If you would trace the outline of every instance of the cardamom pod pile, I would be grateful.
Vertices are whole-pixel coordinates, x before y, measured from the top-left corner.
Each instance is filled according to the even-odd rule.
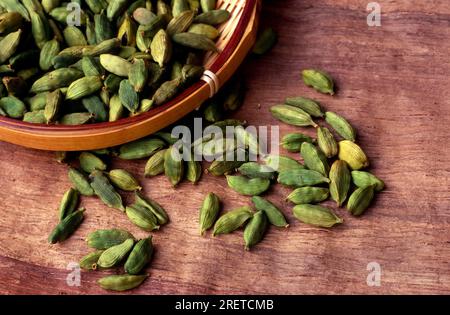
[[[202,64],[205,51],[218,51],[214,42],[219,36],[217,26],[227,21],[231,15],[228,11],[216,9],[216,0],[176,0],[170,1],[156,0],[98,0],[74,1],[81,9],[78,16],[68,2],[49,0],[1,0],[0,8],[0,115],[31,123],[48,124],[79,125],[94,122],[115,121],[125,117],[141,114],[168,101],[200,78],[204,70]]]

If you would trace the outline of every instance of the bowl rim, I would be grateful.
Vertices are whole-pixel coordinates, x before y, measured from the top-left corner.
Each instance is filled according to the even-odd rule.
[[[142,122],[171,108],[184,100],[184,98],[207,84],[204,80],[199,80],[179,94],[173,99],[162,105],[154,108],[144,113],[138,115],[125,118],[112,122],[99,122],[90,124],[69,126],[71,125],[54,125],[38,124],[26,122],[7,117],[0,116],[0,127],[38,133],[49,132],[70,132],[85,131],[89,130],[94,131],[98,131],[105,129],[130,126],[131,125]],[[216,74],[222,68],[231,56],[243,37],[246,29],[258,0],[246,0],[241,17],[230,39],[227,44],[210,67],[209,70]]]

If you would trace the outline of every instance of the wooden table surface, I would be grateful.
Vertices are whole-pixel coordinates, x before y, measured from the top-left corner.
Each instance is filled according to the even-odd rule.
[[[156,254],[149,270],[151,277],[134,293],[147,294],[375,294],[450,293],[450,200],[449,196],[450,172],[449,162],[450,88],[450,4],[445,0],[415,2],[403,0],[379,1],[382,11],[382,27],[367,27],[366,0],[286,0],[282,1],[264,1],[263,19],[279,32],[279,43],[272,52],[262,58],[249,58],[244,68],[249,90],[245,105],[235,116],[255,125],[277,125],[268,112],[270,106],[293,94],[315,97],[329,109],[345,115],[357,129],[359,140],[371,160],[373,172],[385,180],[387,187],[364,216],[358,219],[350,217],[343,208],[336,211],[346,219],[344,224],[329,231],[308,226],[293,219],[290,206],[282,201],[290,189],[277,186],[268,198],[282,207],[291,224],[289,229],[271,228],[263,242],[250,252],[243,251],[242,231],[216,238],[198,236],[198,209],[205,194],[214,190],[224,201],[224,210],[250,203],[249,199],[229,190],[224,179],[205,175],[196,188],[186,182],[174,191],[164,177],[145,180],[142,176],[145,161],[129,162],[113,161],[113,167],[125,167],[141,179],[147,194],[157,200],[169,211],[172,222],[154,235]],[[81,273],[81,287],[66,285],[67,266],[89,252],[83,238],[94,229],[118,227],[128,229],[141,238],[146,235],[131,224],[124,214],[104,207],[98,199],[82,199],[87,210],[86,220],[69,240],[59,245],[48,245],[47,236],[57,221],[57,209],[61,196],[69,186],[66,167],[55,162],[52,154],[0,143],[0,293],[45,294],[80,294],[105,293],[95,283],[104,273]],[[300,80],[299,70],[311,67],[327,70],[337,80],[338,92],[335,97],[322,96],[304,86]],[[366,281],[369,272],[367,267],[373,261],[381,267],[381,286],[369,286]],[[281,125],[281,134],[300,129]]]

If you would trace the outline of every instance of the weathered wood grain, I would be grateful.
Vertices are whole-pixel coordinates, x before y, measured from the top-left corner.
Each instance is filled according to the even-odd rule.
[[[345,218],[345,224],[329,231],[309,227],[294,220],[289,206],[282,201],[290,190],[277,186],[268,198],[282,207],[291,223],[290,229],[271,228],[263,242],[250,252],[243,251],[242,232],[215,238],[198,236],[198,209],[205,194],[212,190],[223,198],[225,210],[249,203],[249,199],[228,190],[224,179],[205,176],[195,189],[188,182],[173,190],[165,178],[142,179],[144,162],[114,161],[114,165],[127,168],[142,180],[146,192],[168,209],[172,222],[153,236],[157,250],[151,267],[149,280],[135,292],[146,294],[188,293],[193,294],[260,294],[363,293],[371,294],[450,293],[450,206],[449,126],[450,122],[450,65],[447,58],[450,47],[450,6],[448,1],[379,1],[382,7],[382,26],[370,28],[366,24],[366,1],[287,0],[283,1],[265,1],[264,19],[278,31],[280,39],[276,48],[265,57],[248,59],[244,68],[249,88],[246,104],[235,116],[256,125],[278,125],[268,112],[269,106],[283,100],[285,96],[302,95],[317,98],[328,109],[345,115],[358,130],[358,138],[371,160],[372,170],[386,181],[386,190],[377,196],[374,206],[362,218],[352,218],[343,210],[336,210]],[[88,209],[85,221],[75,235],[62,245],[47,245],[47,236],[57,221],[57,208],[61,195],[69,186],[65,167],[56,163],[51,153],[30,150],[3,143],[0,148],[0,293],[79,294],[105,293],[95,285],[100,273],[82,273],[81,287],[69,287],[66,283],[68,263],[77,261],[89,250],[83,240],[88,232],[100,228],[123,227],[141,237],[145,235],[131,224],[121,212],[104,207],[97,199],[84,199],[83,204]],[[300,70],[307,67],[326,69],[337,80],[338,92],[335,97],[322,96],[305,87],[300,81]],[[382,267],[381,287],[368,287],[366,265],[377,261]],[[281,135],[296,129],[281,124]]]

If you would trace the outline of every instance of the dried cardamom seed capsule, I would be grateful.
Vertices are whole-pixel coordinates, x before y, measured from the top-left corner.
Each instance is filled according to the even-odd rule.
[[[135,275],[139,274],[144,267],[149,263],[153,255],[153,251],[152,236],[146,238],[139,241],[135,244],[124,266],[125,272],[131,275]]]
[[[160,227],[157,222],[157,218],[155,216],[148,208],[136,204],[126,207],[126,213],[131,222],[132,222],[137,226],[141,228],[146,231],[159,230]]]
[[[77,100],[90,95],[100,90],[103,85],[100,76],[88,76],[90,77],[85,77],[77,80],[72,83],[69,87],[66,94],[66,100]]]
[[[343,204],[347,197],[348,192],[350,188],[351,180],[350,172],[347,165],[345,161],[338,160],[333,163],[329,174],[330,182],[330,192],[332,199],[336,202],[339,207]]]
[[[346,119],[339,115],[333,112],[326,112],[325,114],[325,118],[328,124],[342,137],[347,140],[353,141],[354,142],[356,138],[356,133],[354,129]]]
[[[214,225],[214,229],[213,236],[230,233],[239,228],[248,220],[253,217],[253,213],[250,207],[244,206],[231,211],[226,213],[219,218]]]
[[[87,112],[84,112],[80,113],[73,113],[65,115],[59,121],[61,125],[82,125],[88,123],[92,118],[92,114]]]
[[[139,112],[142,113],[148,112],[149,110],[153,108],[154,102],[153,100],[146,99],[142,99],[141,102],[139,109]]]
[[[44,110],[37,110],[39,111],[34,111],[25,113],[23,119],[24,122],[32,123],[37,124],[45,124],[46,122],[45,116],[44,114]],[[1,107],[0,109],[0,113],[2,111]],[[2,116],[6,116],[6,112],[5,114]]]
[[[278,183],[288,186],[297,187],[311,186],[324,183],[328,183],[330,182],[328,178],[324,176],[320,173],[312,170],[302,169],[295,169],[291,170],[287,169],[289,170],[284,170],[279,172],[278,179],[277,178]]]
[[[195,23],[201,23],[211,25],[216,25],[221,24],[225,22],[230,18],[231,14],[227,10],[223,10],[219,9],[221,10],[213,10],[197,15],[194,20]]]
[[[172,146],[166,151],[164,159],[164,168],[166,177],[168,178],[171,184],[175,187],[182,180],[184,172],[184,166],[181,154],[180,154],[178,149]]]
[[[59,209],[59,217],[60,221],[61,221],[69,215],[74,212],[78,205],[79,201],[79,195],[78,191],[72,188],[69,189],[69,190],[65,192],[61,201]]]
[[[137,287],[142,284],[142,283],[149,275],[111,275],[113,276],[108,276],[101,278],[98,282],[101,287],[106,290],[117,291],[123,291],[130,290]]]
[[[312,116],[320,118],[324,116],[324,114],[319,104],[315,100],[303,97],[292,97],[286,99],[285,102],[288,105],[294,106],[299,108],[303,110]]]
[[[132,65],[131,63],[124,59],[120,57],[114,55],[108,54],[101,54],[100,57],[100,62],[103,67],[104,68],[109,72],[121,77],[127,77],[131,69]]]
[[[327,199],[329,195],[329,189],[325,188],[317,187],[302,187],[294,190],[286,199],[296,204],[307,204],[318,203]]]
[[[179,33],[185,32],[189,27],[192,23],[194,18],[194,12],[189,10],[187,10],[172,19],[169,23],[166,30],[169,37]]]
[[[40,93],[32,97],[28,98],[25,99],[25,101],[29,107],[30,109],[30,111],[36,111],[43,110],[45,109],[46,101],[47,96],[48,92],[42,92],[44,93]]]
[[[63,88],[68,86],[75,81],[83,77],[83,72],[77,69],[69,68],[62,68],[55,70],[46,74],[34,82],[31,88],[30,93],[38,93],[56,90],[59,88]]]
[[[165,151],[167,150],[160,150],[150,157],[146,164],[144,174],[147,177],[155,176],[164,173],[164,159]]]
[[[123,159],[128,160],[140,159],[149,157],[166,146],[165,142],[159,139],[155,138],[145,138],[139,140],[122,145],[119,150],[119,158]]]
[[[150,24],[151,21],[156,18],[156,14],[155,14],[150,10],[140,7],[142,8],[137,8],[137,9],[133,11],[133,18],[141,25],[146,25]]]
[[[374,175],[368,172],[360,171],[352,171],[351,174],[353,182],[357,187],[362,188],[372,185],[374,185],[375,192],[376,191],[380,191],[384,189],[384,182],[380,179]]]
[[[135,194],[136,204],[144,207],[150,210],[155,216],[157,220],[158,224],[163,225],[168,223],[169,222],[169,218],[164,208],[155,201],[149,198],[144,196],[143,194],[139,192],[135,192]]]
[[[123,80],[120,84],[119,92],[119,96],[123,106],[129,110],[133,115],[137,112],[139,105],[139,96],[131,84],[129,80]]]
[[[87,152],[82,152],[79,157],[80,167],[87,173],[91,173],[95,170],[104,171],[107,169],[107,165],[99,158],[95,155],[91,153]]]
[[[54,229],[49,236],[48,240],[50,244],[54,244],[58,242],[61,242],[67,239],[78,227],[81,223],[84,217],[85,210],[82,208],[72,213],[66,217],[61,221],[58,224]]]
[[[40,52],[40,59],[39,63],[40,67],[43,71],[48,71],[52,66],[52,62],[53,58],[59,54],[60,50],[60,46],[59,42],[55,39],[53,39],[45,43]]]
[[[0,99],[0,108],[2,108],[7,115],[12,118],[19,119],[23,118],[24,115],[27,109],[26,110],[26,105],[19,99],[13,96],[9,96]]]
[[[102,68],[100,64],[96,58],[91,56],[86,56],[82,58],[81,63],[82,69],[85,76],[99,76],[103,75],[104,70]]]
[[[178,92],[183,82],[182,78],[178,78],[173,80],[165,82],[158,88],[153,96],[153,100],[155,105],[159,106],[172,99]]]
[[[185,171],[185,175],[186,179],[194,184],[196,184],[200,179],[203,171],[202,170],[202,166],[200,162],[194,160],[194,156],[188,161],[186,163]]]
[[[209,173],[215,176],[221,176],[232,172],[246,162],[244,161],[240,161],[232,160],[234,161],[220,160],[215,160],[210,166],[208,169]]]
[[[105,104],[103,102],[98,95],[94,95],[82,99],[82,104],[85,109],[90,113],[97,122],[104,122],[108,120],[108,115]]]
[[[109,229],[107,230],[97,230],[90,233],[87,237],[86,242],[89,247],[101,250],[107,249],[113,246],[121,244],[128,239],[134,239],[133,235],[127,231],[120,229]]]
[[[74,186],[82,195],[86,196],[90,196],[94,195],[94,191],[86,177],[80,172],[77,170],[73,168],[69,168],[69,170],[68,175],[70,180]]]
[[[97,264],[98,260],[102,254],[103,252],[103,250],[99,250],[88,254],[81,259],[79,263],[80,267],[85,270],[97,270]]]
[[[186,86],[187,85],[191,84],[196,81],[200,79],[203,74],[205,69],[201,66],[191,65],[187,64],[182,67],[181,72],[181,76],[182,84]]]
[[[134,47],[136,44],[136,37],[137,27],[136,23],[132,20],[128,14],[125,14],[121,25],[119,28],[117,38],[119,38],[123,44],[124,43],[127,46]]]
[[[339,218],[334,212],[327,208],[318,205],[302,204],[303,205],[298,205],[293,208],[293,213],[296,218],[304,223],[325,228],[329,228],[337,224],[343,223],[343,219]]]
[[[286,229],[289,225],[286,220],[285,217],[281,211],[273,204],[267,200],[263,198],[258,196],[254,196],[253,198],[252,196],[252,201],[255,207],[258,211],[262,211],[266,214],[269,221],[272,225],[279,227],[286,227]]]
[[[278,172],[281,172],[286,170],[303,169],[304,169],[304,166],[297,161],[289,157],[280,155],[270,155],[266,157],[265,156],[264,160],[267,166],[268,166]]]
[[[338,154],[338,145],[333,135],[329,130],[328,128],[324,127],[319,127],[317,130],[317,137],[318,145],[321,150],[325,155],[328,159]]]
[[[0,41],[0,47],[3,47],[0,51],[0,64],[2,64],[10,58],[15,53],[20,42],[22,31],[20,29],[17,31],[9,34],[2,39]]]
[[[263,55],[269,51],[274,47],[277,42],[278,38],[277,34],[271,27],[265,29],[259,34],[255,44],[253,48],[253,53],[259,55]]]
[[[139,183],[128,171],[121,169],[114,169],[116,170],[111,170],[108,174],[108,176],[112,184],[121,189],[125,191],[130,191],[141,190],[142,188],[139,184]]]
[[[174,42],[180,45],[191,48],[206,51],[220,52],[219,51],[214,42],[207,37],[203,35],[187,32],[180,33],[174,34],[172,38]]]
[[[270,185],[270,180],[262,178],[252,178],[250,179],[246,177],[242,176],[231,176],[226,176],[228,185],[229,187],[240,194],[244,195],[253,196],[259,195],[263,193],[269,189]]]
[[[302,143],[304,142],[313,143],[314,141],[312,138],[306,135],[299,133],[289,133],[291,134],[286,134],[282,139],[281,143],[282,147],[290,152],[300,152]]]
[[[204,109],[203,114],[204,119],[209,122],[216,122],[222,119],[223,115],[223,113],[221,104],[214,100],[210,100],[212,101],[209,101]]]
[[[0,14],[0,34],[8,34],[16,31],[22,26],[23,20],[22,16],[17,12],[6,12]]]
[[[344,161],[354,170],[358,170],[369,166],[369,161],[363,150],[359,146],[353,142],[348,140],[344,140],[339,142],[339,159]]]
[[[375,185],[370,185],[365,187],[356,189],[350,196],[347,204],[347,208],[350,213],[355,216],[360,216],[368,208],[374,197]]]
[[[58,114],[60,110],[60,107],[63,101],[64,96],[63,95],[59,89],[55,91],[47,94],[47,100],[46,105],[44,110],[44,114],[46,121],[47,124],[53,122]]]
[[[116,94],[111,97],[109,104],[109,121],[111,122],[119,120],[123,116],[124,110],[124,106],[123,106],[121,101],[119,95]]]
[[[274,170],[268,166],[259,164],[260,163],[252,162],[247,162],[239,167],[238,171],[243,175],[244,175],[250,178],[255,178],[270,179],[268,180],[274,179],[276,175]]]
[[[326,73],[322,71],[312,69],[302,70],[302,75],[304,83],[309,86],[322,93],[327,94],[334,95],[334,83],[331,77]]]
[[[301,147],[301,156],[303,157],[305,166],[309,169],[316,171],[324,175],[324,176],[328,176],[329,170],[329,165],[327,159],[322,151],[320,151],[317,147],[310,143],[304,142]]]
[[[116,266],[123,261],[123,260],[128,254],[133,247],[134,243],[134,239],[131,238],[126,240],[122,243],[118,245],[113,246],[107,249],[103,252],[99,258],[97,263],[99,267],[104,268],[110,268]]]
[[[153,58],[159,65],[161,67],[168,63],[172,55],[172,44],[170,39],[165,30],[161,29],[156,34],[151,43],[151,53]]]
[[[134,88],[136,92],[142,92],[147,82],[148,78],[148,69],[146,68],[145,61],[141,59],[136,59],[133,64],[130,71],[129,76],[129,80],[131,84]]]
[[[78,46],[85,46],[87,45],[87,41],[84,35],[81,31],[80,29],[75,26],[68,26],[64,29],[63,33],[65,41],[69,47]]]
[[[266,215],[264,211],[257,211],[253,216],[248,223],[244,231],[244,235],[245,249],[248,250],[257,244],[262,240],[267,229],[267,219]]]
[[[214,10],[216,7],[216,0],[200,0],[200,4],[203,12],[208,12]]]
[[[309,126],[317,127],[318,126],[312,119],[310,115],[301,109],[293,106],[287,105],[275,105],[270,108],[271,114],[277,119],[281,121],[291,125],[304,127]]]
[[[220,200],[217,195],[211,192],[206,197],[204,201],[200,210],[200,217],[199,221],[200,229],[200,235],[202,235],[213,226],[216,220],[220,210]]]
[[[125,11],[127,6],[130,2],[127,0],[112,0],[111,2],[110,0],[107,9],[107,16],[110,21],[112,21],[116,19],[119,15]]]
[[[119,209],[117,210],[125,211],[122,200],[121,196],[116,192],[114,188],[111,184],[106,176],[101,172],[96,170],[91,173],[90,177],[92,181],[91,186],[94,190],[95,194],[109,207]]]
[[[215,40],[219,37],[220,33],[216,28],[212,26],[207,24],[197,23],[198,24],[193,24],[189,27],[188,32],[205,36],[211,40]]]
[[[172,3],[172,13],[174,18],[178,16],[184,12],[188,10],[189,10],[189,6],[186,0],[173,0]]]

